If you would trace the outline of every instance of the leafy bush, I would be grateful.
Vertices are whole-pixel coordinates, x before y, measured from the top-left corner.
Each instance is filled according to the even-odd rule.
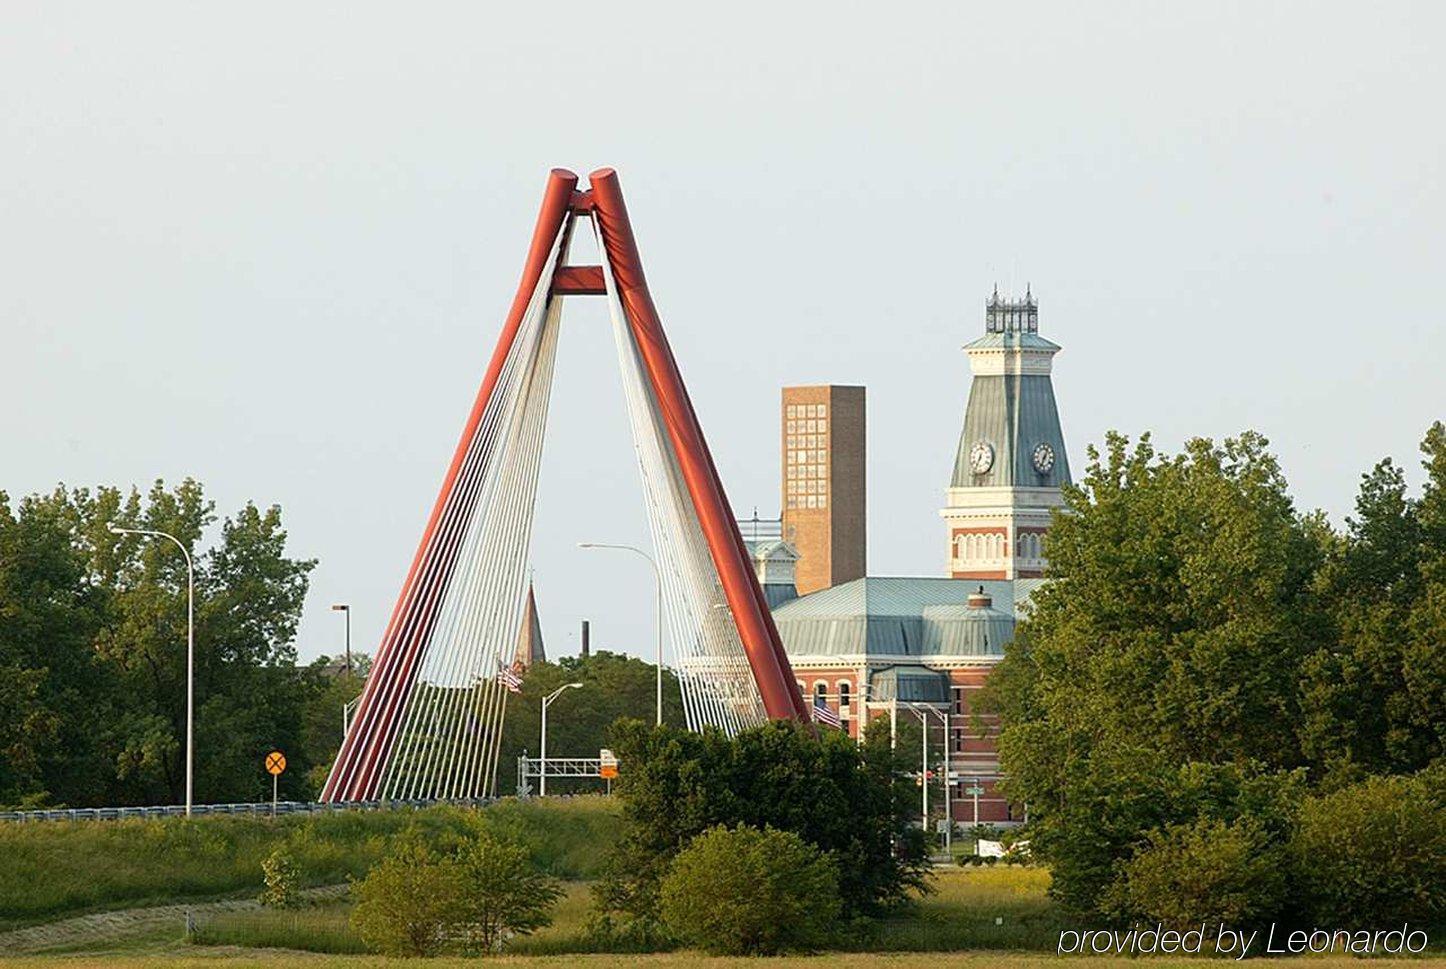
[[[262,906],[277,908],[291,908],[300,905],[301,872],[293,856],[284,846],[277,846],[262,863],[263,878],[265,887],[257,899]]]
[[[354,888],[359,901],[351,917],[352,925],[369,948],[391,956],[429,956],[445,950],[491,952],[500,950],[508,937],[527,934],[550,923],[550,909],[561,894],[555,880],[535,870],[526,849],[482,831],[444,854],[413,833],[404,838],[396,851],[381,862]]]
[[[1439,767],[1411,777],[1376,777],[1306,801],[1301,809],[1297,829],[1291,845],[1309,912],[1319,923],[1364,928],[1404,921],[1422,924],[1440,924],[1446,917],[1446,785],[1446,769]]]
[[[1260,822],[1246,816],[1232,823],[1206,819],[1153,832],[1143,848],[1120,867],[1119,876],[1106,894],[1102,908],[1124,921],[1158,922],[1181,930],[1205,922],[1233,925],[1257,925],[1272,920],[1284,905],[1286,888],[1282,848],[1271,843]]]
[[[428,956],[441,952],[447,941],[447,930],[456,922],[463,888],[458,865],[450,858],[439,854],[415,837],[408,837],[352,889],[358,900],[351,917],[352,926],[369,948],[389,956]]]
[[[832,859],[790,832],[739,825],[735,828],[715,827],[696,837],[674,860],[660,888],[661,915],[666,926],[680,938],[713,954],[770,954],[793,950],[812,950],[826,944],[837,925],[840,909],[838,868]]]

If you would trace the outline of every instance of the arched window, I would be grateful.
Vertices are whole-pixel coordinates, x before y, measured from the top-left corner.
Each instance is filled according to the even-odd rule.
[[[840,707],[846,706],[850,705],[850,683],[845,680],[838,681],[838,695]]]
[[[954,543],[955,557],[961,559],[966,557],[966,539],[963,534],[955,535]]]
[[[823,681],[816,681],[814,691],[815,705],[827,705],[827,684]]]

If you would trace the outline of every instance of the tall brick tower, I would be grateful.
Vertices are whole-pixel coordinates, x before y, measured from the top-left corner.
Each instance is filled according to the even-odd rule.
[[[986,303],[986,334],[965,346],[973,377],[946,506],[940,513],[948,526],[949,574],[956,578],[1009,580],[1042,576],[1046,563],[1045,539],[1052,509],[1062,504],[1061,486],[1071,480],[1051,379],[1052,357],[1062,348],[1038,335],[1038,304],[1028,291],[1022,300],[1001,299],[997,290]]]
[[[796,570],[797,591],[800,596],[866,575],[865,388],[857,386],[819,385],[783,387],[781,420],[783,536],[799,554]]]

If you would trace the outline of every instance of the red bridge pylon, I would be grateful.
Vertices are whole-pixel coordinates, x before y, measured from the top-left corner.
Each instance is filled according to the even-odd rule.
[[[525,593],[526,562],[562,296],[604,296],[610,304],[665,600],[665,610],[690,726],[712,724],[732,731],[767,718],[810,719],[747,553],[696,415],[649,291],[617,175],[608,167],[591,173],[586,190],[570,170],[551,171],[521,281],[375,658],[365,689],[321,796],[322,801],[423,797],[477,797],[494,793],[502,721],[508,690],[497,674],[516,640]],[[568,266],[566,259],[578,220],[589,220],[599,240],[602,265]]]

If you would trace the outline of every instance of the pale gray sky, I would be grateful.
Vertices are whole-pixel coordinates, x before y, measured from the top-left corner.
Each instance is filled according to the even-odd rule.
[[[55,486],[199,477],[225,513],[249,499],[283,505],[295,554],[319,557],[299,645],[303,656],[340,648],[339,599],[355,605],[354,645],[371,650],[396,594],[513,290],[548,167],[619,168],[658,304],[736,509],[777,511],[778,387],[797,382],[861,382],[869,391],[870,572],[938,574],[945,560],[941,507],[969,381],[960,345],[978,333],[989,288],[1035,288],[1043,333],[1066,348],[1056,361],[1056,388],[1073,467],[1107,429],[1154,430],[1162,446],[1256,427],[1271,438],[1301,504],[1346,513],[1362,470],[1387,453],[1416,466],[1415,442],[1443,408],[1443,240],[1442,5],[1431,3],[774,4],[719,4],[707,18],[692,4],[334,4],[6,4],[0,35],[0,487],[15,495]],[[577,619],[591,616],[599,645],[648,650],[651,581],[639,561],[574,549],[575,541],[647,541],[605,311],[598,301],[572,301],[565,326],[533,549],[549,651],[575,652]]]

